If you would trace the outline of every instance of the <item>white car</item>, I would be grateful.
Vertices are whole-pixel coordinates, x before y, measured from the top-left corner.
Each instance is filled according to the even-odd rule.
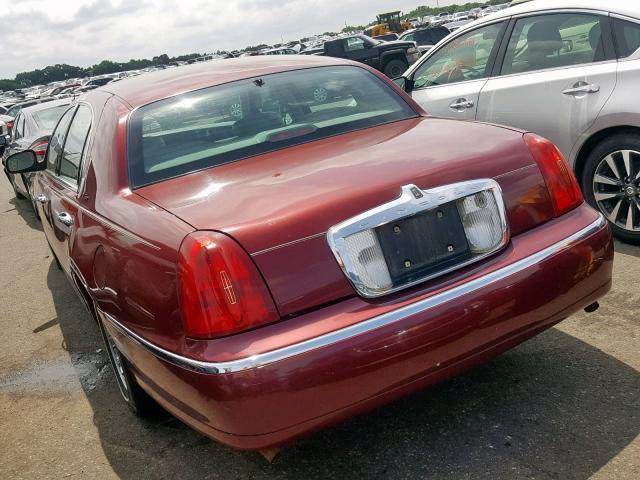
[[[432,115],[503,124],[538,133],[554,142],[572,165],[580,181],[587,201],[602,211],[608,219],[617,237],[640,245],[640,94],[640,1],[618,0],[567,0],[560,5],[556,0],[533,0],[489,15],[464,26],[441,41],[396,81]]]

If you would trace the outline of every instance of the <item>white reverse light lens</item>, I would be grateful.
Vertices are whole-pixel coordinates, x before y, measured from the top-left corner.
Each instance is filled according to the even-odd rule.
[[[392,288],[392,283],[388,268],[383,254],[375,234],[372,230],[367,230],[345,237],[344,239],[348,253],[355,267],[355,272],[364,284],[368,290],[383,291]]]
[[[498,247],[502,240],[503,236],[503,230],[497,204],[494,195],[487,191],[483,191],[463,198],[458,201],[458,207],[465,232],[472,252],[477,253],[486,253]]]

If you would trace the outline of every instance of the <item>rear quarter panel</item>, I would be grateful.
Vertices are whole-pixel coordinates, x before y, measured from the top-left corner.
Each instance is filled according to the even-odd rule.
[[[86,160],[87,164],[85,177],[78,196],[79,206],[76,228],[70,254],[82,281],[99,307],[122,321],[127,326],[157,344],[179,351],[182,332],[176,293],[176,253],[183,238],[192,229],[172,215],[130,191],[127,185],[127,175],[124,155],[126,124],[129,108],[115,97],[109,97],[102,106],[99,97],[92,95],[87,98],[93,102],[94,118],[92,140]]]

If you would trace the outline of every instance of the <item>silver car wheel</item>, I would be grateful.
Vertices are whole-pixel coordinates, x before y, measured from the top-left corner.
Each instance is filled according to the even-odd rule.
[[[640,152],[633,150],[618,150],[602,158],[596,167],[593,179],[593,191],[595,200],[599,208],[612,224],[630,232],[640,232]]]

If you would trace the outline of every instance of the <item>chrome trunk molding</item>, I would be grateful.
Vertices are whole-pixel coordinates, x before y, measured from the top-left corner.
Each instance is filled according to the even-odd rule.
[[[330,228],[326,235],[328,243],[339,265],[358,294],[366,298],[375,298],[405,289],[446,274],[479,261],[503,249],[509,241],[509,232],[505,207],[500,186],[495,180],[487,178],[456,183],[425,190],[411,184],[403,186],[399,198],[361,213]],[[356,268],[347,251],[345,237],[362,231],[374,229],[388,223],[434,209],[442,205],[483,191],[491,193],[495,199],[501,224],[502,238],[499,244],[490,251],[475,255],[469,259],[410,282],[381,291],[376,291],[369,288],[356,273]]]

